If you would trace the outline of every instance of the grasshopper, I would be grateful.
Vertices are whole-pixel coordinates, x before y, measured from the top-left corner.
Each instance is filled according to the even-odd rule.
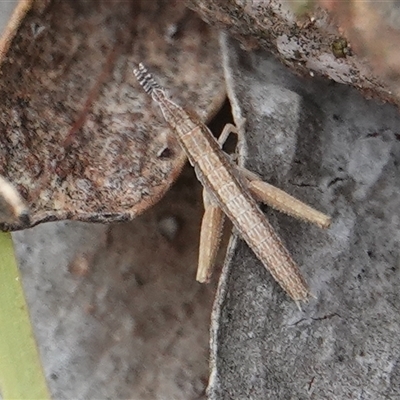
[[[329,227],[330,217],[310,207],[277,188],[262,181],[254,174],[235,165],[228,154],[221,149],[222,143],[235,128],[231,125],[226,126],[221,134],[221,138],[218,142],[206,125],[186,111],[168,97],[164,88],[160,86],[143,65],[139,64],[134,73],[139,83],[159,106],[165,119],[180,143],[204,188],[204,200],[205,212],[202,222],[197,279],[202,282],[207,280],[217,252],[220,234],[225,214],[231,220],[237,231],[287,294],[298,304],[308,298],[310,291],[295,262],[257,204],[256,198],[286,213],[316,224],[322,227]]]

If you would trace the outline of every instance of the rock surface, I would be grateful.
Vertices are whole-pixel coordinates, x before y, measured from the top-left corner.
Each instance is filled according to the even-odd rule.
[[[208,379],[208,344],[210,317],[215,285],[201,285],[195,281],[199,227],[202,209],[200,187],[190,169],[186,169],[183,176],[159,204],[132,222],[108,225],[74,222],[45,223],[31,229],[17,232],[13,234],[26,294],[47,380],[54,399],[136,399],[140,400],[167,399],[205,399],[205,390]]]
[[[396,107],[365,99],[353,89],[324,79],[298,79],[264,51],[245,53],[234,40],[227,39],[223,45],[230,100],[234,105],[235,122],[245,119],[245,129],[247,167],[293,195],[332,215],[334,224],[326,232],[272,211],[266,212],[301,268],[314,296],[300,311],[280,288],[241,239],[232,250],[232,261],[223,271],[214,307],[212,333],[212,358],[213,368],[209,391],[210,399],[395,399],[400,397],[400,338],[399,294],[400,274],[399,261],[400,115]]]

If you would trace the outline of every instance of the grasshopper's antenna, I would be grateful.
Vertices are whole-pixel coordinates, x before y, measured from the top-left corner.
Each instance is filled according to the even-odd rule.
[[[141,62],[136,69],[135,67],[133,71],[137,79],[140,84],[143,88],[149,95],[153,95],[155,91],[160,90],[164,92],[165,91],[163,87],[159,85],[153,77],[144,66]]]

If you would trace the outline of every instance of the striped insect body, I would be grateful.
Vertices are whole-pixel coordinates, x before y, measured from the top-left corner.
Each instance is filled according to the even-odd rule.
[[[165,119],[174,133],[195,169],[198,178],[204,186],[206,193],[211,200],[205,204],[206,214],[222,220],[217,212],[218,207],[231,220],[237,231],[276,280],[295,302],[306,300],[309,294],[309,289],[298,268],[280,239],[260,209],[249,188],[251,180],[247,179],[232,162],[227,154],[222,151],[221,147],[208,128],[201,122],[192,117],[181,107],[168,98],[165,91],[156,81],[143,65],[139,64],[134,73],[140,83],[146,91],[160,107]],[[200,260],[208,257],[202,257],[202,239],[206,240],[207,235],[202,232],[200,246]],[[207,270],[212,262],[208,259],[206,267],[202,267],[199,260],[199,269]],[[202,274],[201,280],[206,280],[210,272],[206,271]],[[212,223],[203,221],[202,227],[212,226]],[[214,207],[214,212],[207,213],[207,207]],[[217,236],[211,232],[208,236],[212,238]],[[214,253],[205,249],[205,253]],[[215,246],[215,241],[208,245]]]

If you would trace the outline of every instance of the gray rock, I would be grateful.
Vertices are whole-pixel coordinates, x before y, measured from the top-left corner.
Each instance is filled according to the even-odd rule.
[[[316,78],[300,79],[293,75],[264,51],[245,53],[235,41],[226,38],[223,45],[230,100],[233,104],[236,123],[244,119],[246,167],[260,174],[263,178],[333,217],[331,229],[324,231],[268,209],[267,214],[301,268],[315,296],[299,311],[294,303],[282,290],[242,240],[238,240],[231,252],[231,261],[223,270],[213,314],[211,345],[212,373],[208,391],[210,399],[400,399],[399,359],[400,355],[399,241],[400,137],[400,114],[395,107],[364,98],[354,89],[326,80]]]

